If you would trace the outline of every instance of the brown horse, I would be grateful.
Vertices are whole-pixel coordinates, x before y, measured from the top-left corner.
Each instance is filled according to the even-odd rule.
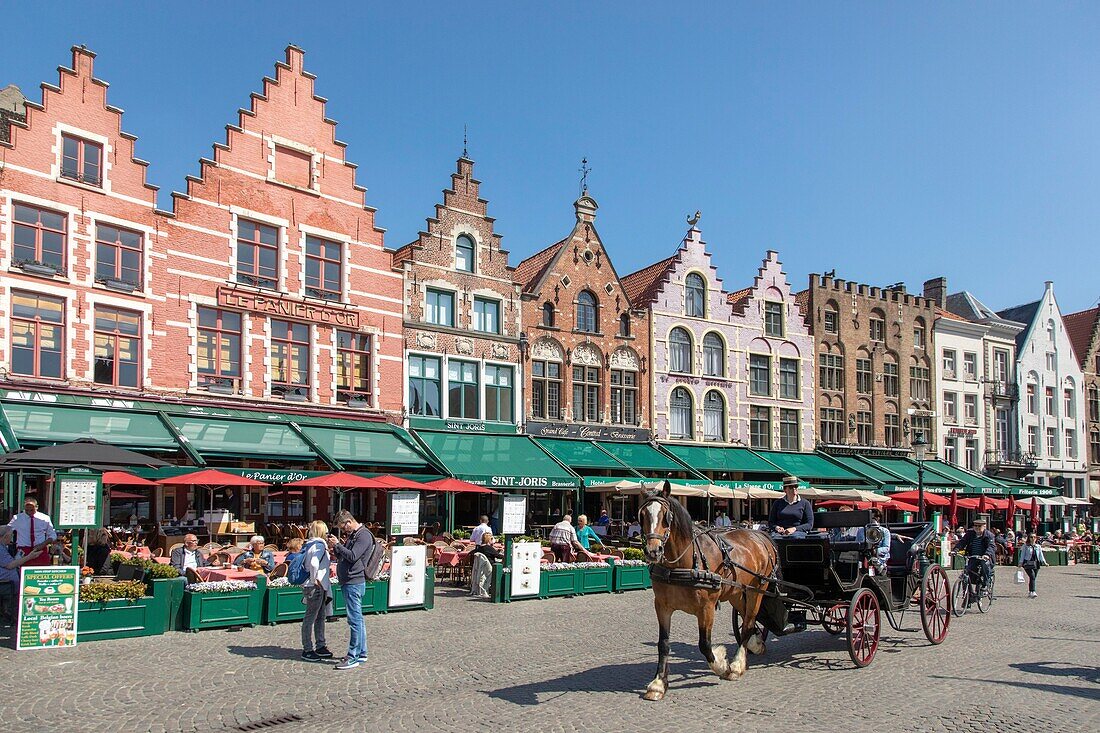
[[[646,700],[661,700],[667,692],[670,624],[673,612],[679,610],[695,616],[698,620],[699,648],[714,673],[724,680],[739,678],[746,670],[746,650],[755,654],[764,653],[764,642],[757,632],[756,619],[770,578],[778,562],[777,552],[768,535],[758,531],[741,529],[696,529],[688,512],[671,494],[670,484],[666,481],[662,489],[648,493],[642,498],[638,519],[645,539],[644,553],[652,571],[655,609],[659,624],[658,663],[655,677],[649,684],[644,695]],[[725,645],[711,645],[711,630],[719,601],[728,601],[741,621],[738,638],[742,640],[732,662],[728,662]],[[709,575],[710,584],[685,584],[681,573],[661,580],[668,570],[682,569],[690,572],[693,568]],[[725,554],[721,549],[719,538],[729,547]]]

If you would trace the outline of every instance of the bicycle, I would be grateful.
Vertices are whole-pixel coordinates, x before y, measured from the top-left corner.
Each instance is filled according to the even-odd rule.
[[[976,605],[979,611],[984,614],[989,608],[994,598],[995,574],[995,566],[990,565],[987,583],[982,584],[979,572],[967,566],[954,585],[952,595],[952,611],[956,617],[960,617],[966,613],[972,604]],[[960,553],[951,552],[952,557]]]

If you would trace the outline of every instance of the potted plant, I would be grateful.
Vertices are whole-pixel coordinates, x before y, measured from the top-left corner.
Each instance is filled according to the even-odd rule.
[[[92,583],[80,586],[78,613],[78,641],[86,641],[156,635],[164,632],[167,616],[166,608],[167,595],[163,593],[151,594],[145,582],[135,580]]]
[[[288,578],[283,577],[268,581],[264,607],[263,622],[270,625],[284,621],[297,621],[303,619],[305,612],[305,606],[302,602],[302,587],[291,584]]]
[[[186,586],[182,610],[184,625],[190,632],[201,629],[245,625],[254,626],[260,623],[266,589],[266,577],[260,573],[254,581],[231,580],[194,583]]]
[[[616,561],[615,565],[613,587],[615,592],[622,592],[628,590],[651,588],[651,582],[648,565],[645,561],[643,552],[636,548],[624,548],[623,553],[623,558]]]

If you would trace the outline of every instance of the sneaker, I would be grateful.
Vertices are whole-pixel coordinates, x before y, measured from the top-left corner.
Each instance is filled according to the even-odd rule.
[[[335,656],[327,647],[323,646],[314,650],[315,655],[322,659],[331,659]]]
[[[362,664],[366,664],[368,662],[368,658],[367,655],[363,655],[359,657],[358,662]]]
[[[346,659],[342,661],[333,668],[336,670],[346,670],[356,668],[360,665],[360,661],[357,657],[357,659]]]
[[[1030,598],[1035,598],[1037,597],[1037,593],[1035,592],[1030,592],[1028,596]]]
[[[323,658],[316,652],[314,651],[307,651],[302,653],[301,658],[306,661],[314,662],[319,661]]]

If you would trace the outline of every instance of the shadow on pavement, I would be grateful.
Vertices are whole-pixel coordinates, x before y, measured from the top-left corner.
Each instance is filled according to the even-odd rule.
[[[267,646],[251,646],[229,645],[226,650],[231,654],[251,658],[258,658],[278,660],[300,660],[301,651],[298,649],[279,646],[265,645]]]
[[[931,675],[929,678],[974,683],[985,683],[1006,686],[1018,690],[1022,687],[1029,690],[1036,690],[1050,693],[1083,698],[1095,701],[1100,695],[1097,690],[1090,688],[1051,684],[1030,681],[1023,685],[1018,681],[997,680],[939,675]]]
[[[1062,662],[1032,662],[1030,663],[1016,663],[1008,665],[1014,669],[1033,674],[1039,674],[1060,677],[1071,677],[1094,684],[1100,684],[1100,668],[1072,666]]]

